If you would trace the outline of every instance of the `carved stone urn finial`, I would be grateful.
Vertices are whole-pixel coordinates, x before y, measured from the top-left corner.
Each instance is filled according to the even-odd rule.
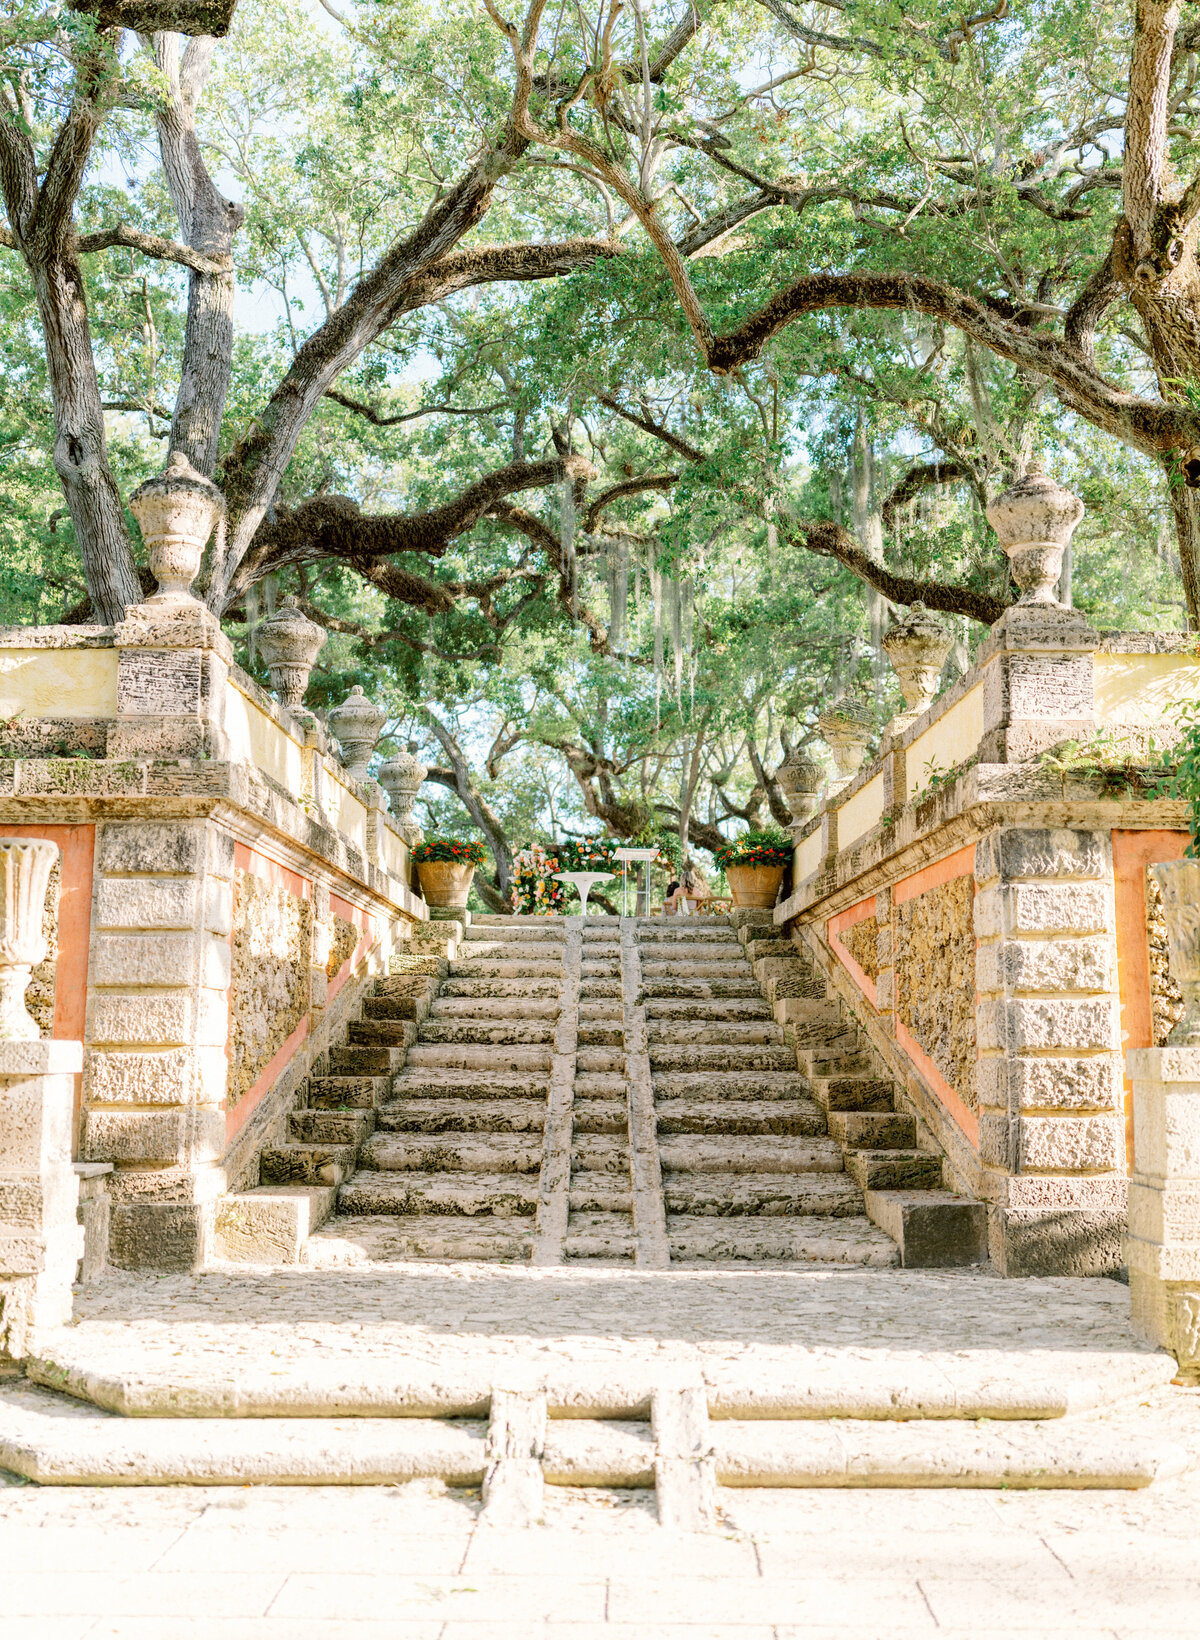
[[[831,749],[840,778],[840,784],[844,784],[858,772],[874,730],[874,717],[865,703],[848,692],[818,716],[818,724],[821,734]]]
[[[379,782],[388,795],[390,809],[406,840],[413,847],[424,840],[424,833],[412,818],[414,805],[420,785],[428,775],[428,769],[416,755],[418,742],[410,740],[405,751],[386,761],[378,771]]]
[[[328,728],[342,746],[346,769],[355,779],[367,781],[369,763],[387,717],[387,711],[366,699],[362,686],[354,685],[345,701],[328,712],[326,720]]]
[[[293,710],[302,707],[311,671],[326,640],[326,630],[302,614],[297,597],[287,596],[270,617],[255,628],[255,642],[268,668],[271,686],[282,704]]]
[[[797,833],[817,811],[820,790],[824,780],[824,772],[820,764],[807,750],[798,746],[789,751],[776,771],[775,778],[782,791],[792,817],[792,830]]]
[[[162,473],[142,484],[129,498],[129,505],[141,529],[151,570],[158,583],[158,590],[145,600],[148,605],[191,605],[199,602],[189,589],[199,571],[205,546],[224,509],[224,500],[217,486],[194,468],[183,451],[174,451]]]
[[[1009,558],[1014,579],[1023,592],[1017,604],[1059,606],[1054,590],[1061,574],[1063,554],[1085,510],[1082,501],[1046,475],[1039,464],[1031,464],[1028,473],[988,505],[987,516]]]
[[[936,617],[919,602],[910,606],[907,614],[896,619],[882,636],[881,645],[896,673],[908,711],[894,720],[893,727],[898,727],[904,719],[915,718],[931,704],[936,694],[942,670],[953,643],[952,635]]]
[[[40,1036],[39,1027],[24,1004],[33,966],[44,959],[47,947],[43,932],[43,915],[49,876],[59,851],[55,842],[25,838],[0,839],[0,1041],[34,1040]]]

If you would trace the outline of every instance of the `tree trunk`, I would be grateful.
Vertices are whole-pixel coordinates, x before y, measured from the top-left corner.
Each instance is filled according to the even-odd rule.
[[[1189,630],[1200,631],[1200,491],[1189,488],[1182,484],[1176,464],[1168,457],[1163,464],[1166,471],[1169,497],[1177,535],[1181,576],[1186,600]]]
[[[109,626],[123,619],[126,607],[141,601],[142,593],[134,565],[120,492],[108,463],[102,402],[94,361],[82,274],[77,257],[70,249],[55,247],[42,256],[24,246],[42,323],[55,423],[53,462],[63,488],[96,621]]]

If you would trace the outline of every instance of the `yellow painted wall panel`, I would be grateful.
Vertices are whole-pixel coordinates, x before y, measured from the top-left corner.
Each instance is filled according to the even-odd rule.
[[[73,649],[41,647],[28,649],[6,648],[0,651],[0,719],[76,719],[116,717],[117,706],[117,650],[93,647]]]

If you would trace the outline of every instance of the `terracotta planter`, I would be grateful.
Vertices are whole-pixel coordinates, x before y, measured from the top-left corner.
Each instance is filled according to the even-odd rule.
[[[418,863],[416,869],[422,893],[428,906],[440,908],[465,908],[475,869],[472,864],[449,861],[428,861]]]
[[[725,873],[735,907],[769,909],[774,906],[784,876],[785,866],[744,865],[740,866],[726,866]]]

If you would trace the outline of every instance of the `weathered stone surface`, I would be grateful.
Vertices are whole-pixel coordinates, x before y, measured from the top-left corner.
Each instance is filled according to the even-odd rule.
[[[1010,827],[989,833],[976,844],[975,877],[981,884],[999,878],[1005,881],[1046,877],[1100,878],[1105,874],[1108,851],[1106,840],[1098,833],[1081,829],[1063,828],[1026,828]]]
[[[158,1051],[117,1052],[89,1049],[85,1056],[84,1096],[88,1104],[137,1105],[180,1105],[188,1102],[194,1093],[193,1055],[190,1049],[182,1046]]]
[[[261,1072],[300,1024],[308,1011],[312,929],[312,905],[280,885],[239,870],[235,880],[232,994],[230,1021],[229,1100],[231,1107],[243,1098]]]
[[[133,993],[124,995],[102,992],[93,992],[88,1005],[88,1040],[98,1045],[182,1045],[192,1040],[195,1009],[195,993],[184,990]]]
[[[900,904],[894,911],[896,952],[895,981],[896,1014],[970,1109],[976,1108],[975,1071],[975,938],[972,918],[973,880],[969,874],[956,877]]]
[[[1019,1119],[1019,1155],[1022,1170],[1089,1173],[1121,1170],[1124,1162],[1123,1125],[1117,1117],[1096,1115],[1083,1117],[1045,1116],[1025,1116]]]
[[[1017,998],[1008,1000],[996,999],[982,1003],[977,1011],[980,1049],[1001,1049],[1016,1055],[1026,1050],[1114,1049],[1118,1046],[1116,1008],[1112,998],[1090,1000]]]
[[[138,986],[164,987],[198,985],[220,989],[228,988],[230,973],[230,951],[226,943],[211,936],[191,933],[111,934],[93,939],[89,970],[90,985],[120,989]]]
[[[204,1257],[204,1206],[183,1202],[140,1202],[135,1204],[115,1203],[112,1209],[110,1229],[110,1262],[118,1268],[134,1270],[189,1271],[198,1267]]]
[[[991,1256],[1006,1276],[1025,1277],[1049,1275],[1092,1276],[1111,1274],[1122,1265],[1121,1240],[1125,1225],[1124,1213],[1106,1209],[1049,1209],[1009,1208],[1001,1211],[990,1228]]]
[[[985,1056],[976,1067],[980,1105],[1027,1110],[1086,1109],[1109,1112],[1119,1106],[1122,1095],[1121,1061],[1115,1053],[1081,1056],[1005,1058]]]
[[[976,984],[981,992],[1009,989],[1020,991],[1106,992],[1112,990],[1115,973],[1115,953],[1112,940],[1105,938],[1065,940],[1002,940],[983,945],[979,948],[976,965]]]
[[[96,868],[103,874],[190,875],[203,871],[208,855],[208,827],[204,821],[108,821],[100,829]]]

